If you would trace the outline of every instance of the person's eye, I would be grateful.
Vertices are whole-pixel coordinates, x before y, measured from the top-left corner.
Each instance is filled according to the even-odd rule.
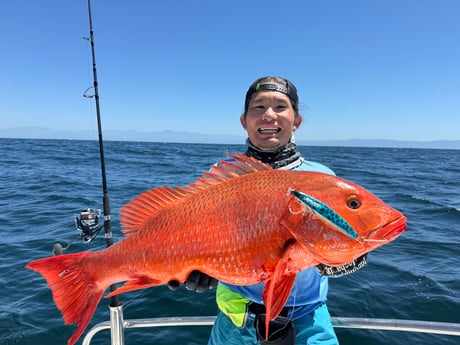
[[[257,106],[253,106],[252,109],[252,110],[256,111],[260,111],[265,109],[264,106],[260,105],[255,105]]]

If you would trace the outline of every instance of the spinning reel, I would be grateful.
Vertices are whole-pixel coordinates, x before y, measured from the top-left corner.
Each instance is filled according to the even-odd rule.
[[[99,219],[101,214],[101,210],[99,209],[95,211],[89,208],[80,211],[80,213],[74,215],[75,227],[80,233],[77,237],[68,244],[64,249],[60,243],[54,244],[53,249],[53,255],[60,255],[69,248],[71,244],[80,239],[82,239],[85,244],[91,242],[104,227],[104,225],[99,226]]]

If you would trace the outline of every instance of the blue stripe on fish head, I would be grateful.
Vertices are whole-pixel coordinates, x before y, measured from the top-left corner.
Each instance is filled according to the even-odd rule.
[[[296,190],[288,190],[292,195],[304,205],[310,209],[317,217],[329,224],[341,232],[354,239],[358,237],[357,233],[340,215],[327,205],[319,200],[311,196]]]

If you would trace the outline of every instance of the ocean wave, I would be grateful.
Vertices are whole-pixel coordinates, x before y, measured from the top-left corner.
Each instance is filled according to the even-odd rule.
[[[387,150],[377,149],[304,147],[304,158],[329,165],[342,176],[365,187],[402,212],[408,219],[408,228],[398,239],[370,253],[367,266],[348,276],[330,280],[329,306],[332,316],[399,318],[458,322],[460,306],[458,280],[459,275],[458,252],[460,215],[458,175],[459,153],[440,150]],[[0,225],[3,254],[0,258],[0,283],[5,289],[0,297],[0,329],[9,331],[0,333],[0,344],[39,344],[64,343],[76,327],[65,326],[45,281],[37,274],[23,267],[28,262],[51,254],[53,244],[59,242],[66,246],[78,233],[72,216],[84,207],[102,208],[101,177],[97,142],[60,140],[2,140],[6,148],[0,162],[6,168],[0,174],[2,185]],[[178,186],[193,182],[227,151],[245,150],[243,146],[106,142],[106,164],[115,242],[122,238],[118,216],[119,208],[144,190],[163,185]],[[174,293],[164,286],[120,295],[127,318],[187,315],[211,315],[217,313],[213,294],[197,295],[182,288]],[[456,344],[456,339],[415,334],[407,335],[357,330],[338,330],[341,345],[356,344],[385,344],[401,343],[401,339],[424,345],[435,343]],[[206,343],[209,328],[198,329],[129,330],[126,338],[137,344],[161,344],[173,339],[188,343]],[[105,238],[101,236],[86,246],[79,240],[70,247],[69,252],[105,249]],[[105,300],[99,304],[90,326],[110,318]],[[94,344],[106,344],[108,333],[95,338]]]

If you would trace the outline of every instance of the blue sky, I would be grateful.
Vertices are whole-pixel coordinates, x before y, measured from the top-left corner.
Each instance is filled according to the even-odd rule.
[[[296,137],[307,140],[347,139],[460,140],[460,2],[456,0],[407,0],[241,1],[146,1],[92,0],[92,7],[103,130],[123,130],[152,131],[173,130],[212,134],[244,135],[239,120],[248,86],[259,77],[272,74],[289,78],[298,88],[304,122]],[[82,97],[84,90],[93,84],[90,44],[81,38],[89,35],[86,0],[16,0],[2,3],[0,14],[1,57],[0,90],[0,129],[35,126],[58,130],[97,130],[93,101]]]

